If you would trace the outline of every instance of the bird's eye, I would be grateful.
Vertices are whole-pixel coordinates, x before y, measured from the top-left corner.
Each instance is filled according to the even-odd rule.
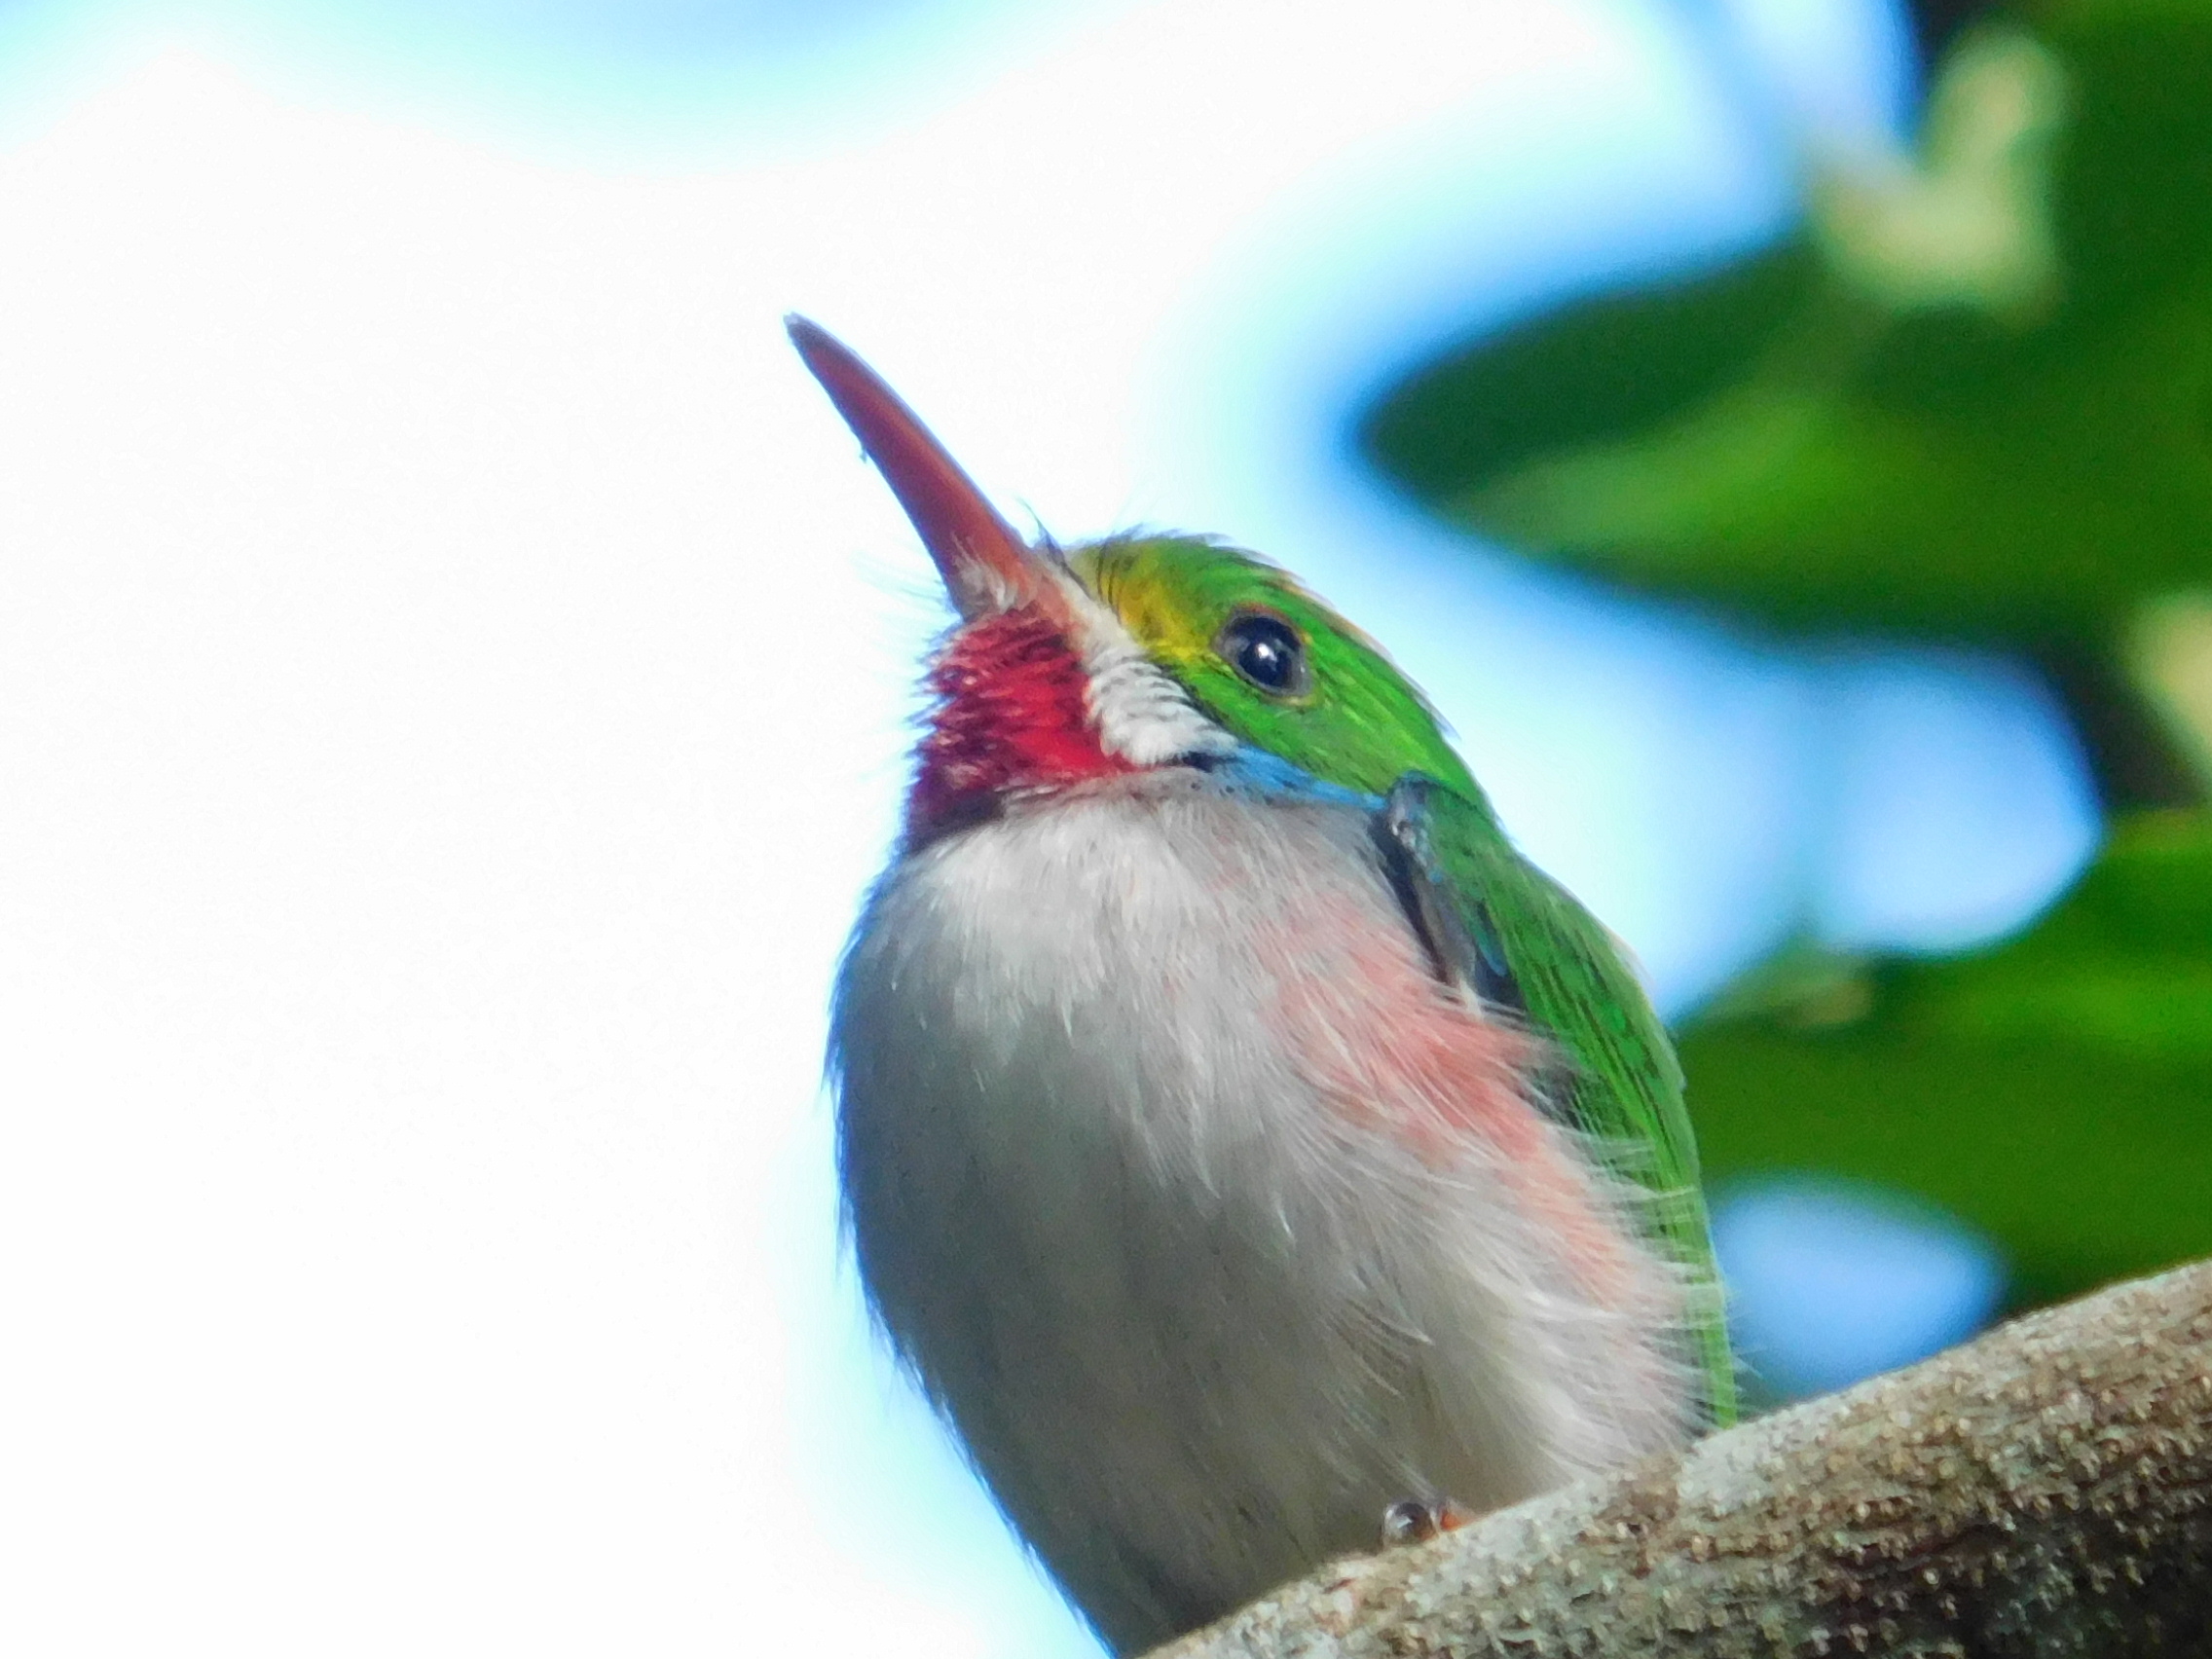
[[[1279,696],[1298,696],[1309,689],[1310,678],[1304,640],[1293,626],[1279,617],[1264,611],[1242,611],[1232,616],[1221,631],[1216,649],[1239,676],[1261,690]]]

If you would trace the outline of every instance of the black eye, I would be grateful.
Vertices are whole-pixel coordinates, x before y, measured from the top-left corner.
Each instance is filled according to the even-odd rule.
[[[1240,677],[1264,691],[1280,696],[1297,696],[1309,689],[1310,681],[1304,641],[1295,629],[1281,618],[1266,612],[1248,611],[1232,616],[1222,630],[1215,648]]]

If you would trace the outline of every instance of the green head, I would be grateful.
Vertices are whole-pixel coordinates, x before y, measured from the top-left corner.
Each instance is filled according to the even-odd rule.
[[[1288,765],[1278,781],[1296,788],[1296,772],[1336,790],[1381,798],[1407,772],[1422,772],[1478,804],[1482,797],[1424,698],[1367,637],[1264,559],[1206,537],[1122,535],[1066,551],[1049,543],[1032,547],[1012,530],[905,405],[855,355],[810,322],[793,320],[793,341],[913,520],[963,620],[941,648],[930,677],[939,704],[922,747],[914,814],[921,828],[969,816],[982,800],[1042,793],[1119,773],[1188,762],[1222,763],[1253,750]]]
[[[1070,552],[1066,568],[1088,594],[1113,614],[1146,657],[1174,681],[1206,716],[1241,742],[1272,754],[1329,784],[1380,797],[1407,771],[1421,771],[1472,796],[1476,788],[1424,697],[1369,638],[1271,563],[1208,537],[1132,535],[1110,538]]]

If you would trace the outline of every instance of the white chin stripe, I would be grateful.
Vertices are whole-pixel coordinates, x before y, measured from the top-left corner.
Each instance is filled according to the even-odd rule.
[[[1079,589],[1072,595],[1083,637],[1080,643],[1088,675],[1087,702],[1103,748],[1138,766],[1160,765],[1191,754],[1231,754],[1238,747],[1235,738],[1199,712],[1179,684],[1147,658],[1112,611]]]

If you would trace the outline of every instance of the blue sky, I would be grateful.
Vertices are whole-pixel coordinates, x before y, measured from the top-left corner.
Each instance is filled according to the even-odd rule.
[[[744,1651],[813,1598],[856,1646],[952,1656],[1088,1650],[869,1340],[836,1246],[819,1056],[830,965],[896,818],[913,662],[940,618],[926,560],[781,338],[784,311],[810,313],[875,360],[1006,505],[1071,538],[1141,520],[1221,532],[1282,559],[1387,644],[1437,697],[1517,834],[1629,940],[1677,1012],[1797,927],[1857,946],[1949,945],[2011,924],[2061,883],[2094,839],[2078,759],[2034,684],[1993,660],[1850,644],[1781,646],[1472,550],[1376,487],[1346,445],[1352,411],[1396,367],[1567,290],[1744,245],[1788,220],[1800,146],[1886,143],[1906,96],[1895,18],[1858,4],[1260,4],[350,6],[18,6],[0,15],[0,525],[12,598],[0,624],[0,765],[18,797],[0,871],[0,1039],[18,1070],[0,1187],[18,1370],[13,1498],[39,1522],[6,1623],[105,1651],[219,1630],[232,1651]]]

